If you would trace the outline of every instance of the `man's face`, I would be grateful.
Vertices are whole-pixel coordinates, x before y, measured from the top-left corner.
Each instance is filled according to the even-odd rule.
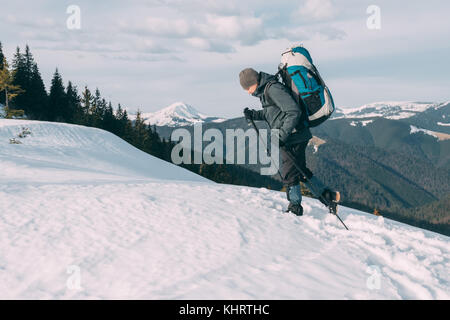
[[[258,84],[255,84],[251,86],[247,89],[247,91],[249,94],[253,94],[256,90],[258,86]]]

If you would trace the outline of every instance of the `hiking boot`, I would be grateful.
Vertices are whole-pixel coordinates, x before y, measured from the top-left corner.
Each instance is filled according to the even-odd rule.
[[[289,203],[289,205],[286,212],[291,212],[296,215],[298,216],[302,216],[303,214],[303,206],[302,208],[301,204]]]
[[[337,191],[333,191],[329,189],[325,189],[322,194],[322,197],[329,203],[338,203],[340,200],[340,193]],[[325,205],[327,205],[326,202]]]

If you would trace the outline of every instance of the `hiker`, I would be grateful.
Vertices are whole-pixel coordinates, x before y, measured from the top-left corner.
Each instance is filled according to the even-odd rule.
[[[266,121],[271,129],[279,129],[279,140],[281,161],[280,166],[280,172],[283,184],[286,188],[286,192],[289,205],[287,210],[299,216],[303,215],[303,208],[301,204],[302,198],[300,186],[299,182],[304,182],[314,195],[320,199],[322,203],[326,204],[322,199],[338,202],[340,197],[338,192],[332,191],[324,186],[322,182],[306,167],[306,160],[305,153],[308,142],[312,136],[307,124],[307,116],[292,96],[289,88],[277,80],[275,76],[262,72],[258,72],[251,68],[246,68],[240,72],[239,77],[241,86],[250,94],[260,99],[263,110],[244,109],[244,114],[247,121],[252,120]],[[291,153],[297,164],[302,170],[305,176],[298,171],[290,157],[286,153]]]

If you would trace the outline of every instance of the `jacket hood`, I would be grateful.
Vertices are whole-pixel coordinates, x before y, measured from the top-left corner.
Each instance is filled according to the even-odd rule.
[[[265,86],[266,86],[269,81],[276,80],[276,78],[275,76],[264,72],[260,72],[259,75],[258,87],[252,95],[258,97],[259,97],[263,94]]]

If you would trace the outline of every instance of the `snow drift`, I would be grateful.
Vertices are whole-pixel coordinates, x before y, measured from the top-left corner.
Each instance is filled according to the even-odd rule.
[[[38,181],[53,182],[86,181],[110,179],[133,179],[148,178],[169,180],[173,179],[184,180],[206,181],[207,180],[186,170],[151,156],[135,148],[116,136],[104,130],[69,124],[19,120],[0,120],[0,179],[10,179],[16,181]],[[23,139],[17,138],[24,127],[31,131],[30,135]],[[20,145],[10,144],[8,140],[14,138],[21,143]]]
[[[73,125],[17,120],[0,120],[0,298],[75,299],[135,298],[140,299],[307,299],[449,299],[450,238],[348,208],[340,208],[340,215],[351,230],[347,232],[340,224],[318,201],[306,198],[304,202],[305,214],[302,218],[281,212],[288,205],[283,193],[264,189],[216,184],[185,170],[141,152],[113,135],[102,130]],[[17,136],[25,125],[32,133],[20,139],[21,144],[9,144],[9,139]]]

